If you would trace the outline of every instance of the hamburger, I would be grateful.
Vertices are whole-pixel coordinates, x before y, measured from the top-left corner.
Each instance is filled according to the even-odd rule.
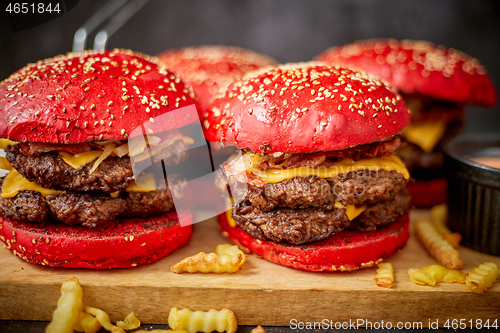
[[[446,184],[443,166],[443,146],[460,131],[464,124],[464,106],[468,104],[493,108],[497,102],[496,91],[485,69],[478,60],[454,49],[450,49],[423,41],[382,39],[360,41],[326,50],[315,59],[319,61],[362,69],[387,82],[400,92],[411,113],[411,123],[402,132],[403,138],[408,142],[407,146],[399,150],[399,155],[412,175],[412,179],[408,185],[413,204],[418,207],[427,208],[446,201]]]
[[[174,207],[173,198],[182,196],[182,185],[168,186],[164,177],[160,177],[151,169],[160,165],[177,165],[187,159],[186,152],[192,140],[176,129],[195,121],[191,116],[177,113],[169,122],[155,122],[159,117],[176,109],[198,103],[192,91],[176,76],[154,58],[127,50],[92,51],[66,54],[27,65],[0,83],[0,136],[6,157],[1,157],[3,167],[10,171],[0,182],[0,238],[13,253],[28,262],[55,267],[69,267],[98,269],[131,267],[156,261],[188,242],[192,233],[192,226],[181,227]],[[149,146],[140,145],[146,139]]]
[[[404,246],[408,238],[408,220],[409,194],[405,187],[410,176],[396,153],[402,142],[398,134],[409,121],[409,114],[401,97],[385,84],[372,78],[360,71],[317,63],[301,63],[284,65],[252,74],[232,84],[223,95],[216,99],[204,122],[205,132],[210,142],[217,142],[222,146],[233,145],[240,149],[241,155],[230,159],[221,166],[224,176],[219,180],[218,187],[222,190],[231,189],[232,202],[227,213],[217,216],[223,232],[229,239],[266,259],[282,265],[309,271],[347,271],[374,265]]]
[[[217,45],[203,45],[176,49],[167,50],[157,55],[158,59],[181,78],[186,83],[192,86],[193,90],[200,99],[201,111],[206,112],[210,109],[211,104],[218,95],[224,92],[229,85],[236,80],[241,78],[245,73],[269,66],[276,65],[276,61],[268,56],[238,47]]]

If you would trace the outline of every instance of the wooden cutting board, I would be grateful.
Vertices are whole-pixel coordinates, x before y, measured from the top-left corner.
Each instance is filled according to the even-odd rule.
[[[388,260],[393,263],[395,274],[394,289],[379,288],[374,284],[375,267],[351,272],[312,273],[279,266],[254,255],[250,255],[242,270],[235,274],[172,274],[169,268],[183,258],[201,252],[213,252],[217,244],[228,243],[219,232],[216,222],[213,218],[195,225],[195,234],[188,245],[156,263],[136,268],[104,271],[52,268],[26,263],[4,248],[0,248],[0,319],[50,320],[58,300],[62,281],[68,277],[77,276],[84,290],[84,304],[102,309],[110,314],[112,321],[121,320],[133,310],[143,323],[167,323],[169,310],[173,307],[201,310],[228,308],[235,312],[240,325],[296,326],[300,322],[346,323],[364,320],[372,323],[389,322],[396,328],[397,323],[421,323],[424,328],[437,321],[442,327],[448,319],[463,319],[468,328],[477,321],[500,319],[500,281],[483,294],[475,294],[469,291],[465,285],[449,284],[440,284],[434,287],[417,285],[411,282],[407,273],[409,268],[419,268],[436,263],[412,236],[407,246]],[[458,250],[466,272],[484,261],[493,261],[500,267],[500,257],[490,256],[462,247]],[[414,211],[411,217],[428,214],[424,211]]]

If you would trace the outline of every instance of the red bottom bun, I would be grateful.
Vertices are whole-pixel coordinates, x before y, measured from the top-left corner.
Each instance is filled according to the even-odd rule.
[[[222,214],[218,216],[218,221],[222,231],[230,240],[247,248],[251,251],[268,260],[285,266],[308,271],[349,271],[374,266],[383,259],[387,258],[405,245],[409,237],[409,215],[405,214],[395,222],[384,228],[369,232],[349,231],[343,231],[323,241],[296,246],[283,243],[278,243],[254,239],[239,227],[233,227],[229,226],[226,216]]]
[[[407,185],[407,189],[409,190],[411,197],[411,203],[413,207],[420,208],[430,208],[436,205],[446,202],[446,178],[440,178],[426,181],[419,181],[409,182]]]
[[[77,226],[73,227],[60,224],[30,223],[16,221],[0,215],[0,238],[13,253],[28,262],[53,267],[65,267],[94,269],[127,268],[154,262],[166,256],[189,241],[192,235],[193,225],[181,227],[175,211],[154,217],[119,220],[91,229]]]

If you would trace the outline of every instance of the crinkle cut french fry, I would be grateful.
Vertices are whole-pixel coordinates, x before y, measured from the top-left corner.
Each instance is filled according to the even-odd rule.
[[[449,269],[458,269],[462,268],[463,264],[459,257],[458,251],[454,248],[438,233],[429,220],[417,219],[415,222],[415,230],[417,237],[430,254],[442,265]]]
[[[376,285],[380,287],[391,288],[393,287],[394,276],[392,263],[379,263],[378,265],[377,274],[375,278],[374,278]]]
[[[129,315],[128,314],[124,320],[125,321],[117,321],[115,325],[125,330],[130,330],[135,329],[140,327],[141,323],[137,317],[135,315],[132,311]]]
[[[266,333],[266,331],[261,327],[263,326],[258,325],[260,326],[255,327],[257,328],[252,329],[251,333]]]
[[[444,239],[448,241],[454,248],[458,248],[462,238],[461,234],[457,232],[453,232],[446,226],[447,210],[447,204],[443,204],[432,207],[430,211],[430,216],[431,216],[430,220],[433,226],[434,226],[438,233],[442,235]]]
[[[475,293],[482,293],[492,286],[495,281],[499,278],[498,268],[496,264],[490,262],[486,262],[481,264],[477,267],[470,271],[469,275],[466,280],[466,284],[469,289],[470,290]]]
[[[191,333],[200,332],[206,332],[206,333],[214,331],[232,333],[236,332],[237,326],[236,318],[233,312],[228,309],[223,309],[219,311],[212,309],[206,312],[200,311],[192,311],[188,309],[184,309],[180,310],[176,307],[171,309],[168,320],[168,323],[171,328],[175,330],[186,330]]]
[[[426,285],[435,286],[436,283],[444,282],[447,283],[455,283],[464,284],[467,275],[463,272],[458,270],[451,270],[439,265],[431,265],[425,267],[421,269],[410,269],[408,272],[411,280],[415,283],[421,285]]]
[[[82,299],[83,295],[83,292],[78,280],[76,277],[71,277],[63,282],[61,289],[61,296],[58,301],[56,310],[54,312],[52,322],[46,327],[46,333],[73,333],[74,326],[76,325],[79,320],[83,305]]]
[[[85,312],[81,312],[80,315],[79,322],[75,325],[74,329],[78,332],[91,333],[95,333],[99,331],[102,327],[97,319],[93,316],[92,315]]]
[[[171,271],[175,273],[194,273],[198,272],[205,273],[234,273],[238,271],[244,263],[246,259],[246,255],[243,251],[239,250],[236,245],[224,244],[217,246],[215,253],[208,253],[201,252],[193,256],[188,257],[171,267]]]
[[[95,316],[101,325],[102,327],[111,332],[115,333],[125,333],[125,331],[121,328],[112,324],[111,322],[108,314],[102,310],[95,308],[87,306],[86,305],[85,310],[86,312]]]
[[[181,331],[171,330],[155,330],[147,331],[142,330],[138,331],[134,331],[134,333],[189,333],[188,331],[180,330]]]

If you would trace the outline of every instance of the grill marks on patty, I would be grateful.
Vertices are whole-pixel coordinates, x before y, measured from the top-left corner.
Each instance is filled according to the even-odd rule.
[[[90,172],[93,166],[93,162],[79,168],[75,169],[64,162],[57,152],[49,152],[31,155],[24,152],[24,148],[28,143],[20,144],[9,146],[5,149],[7,159],[16,170],[27,179],[45,188],[60,190],[85,191],[96,191],[111,192],[125,189],[134,179],[131,163],[129,157],[109,157],[104,160],[91,175]],[[177,140],[175,143],[162,149],[157,158],[160,159],[164,156],[170,156],[164,160],[167,166],[179,164],[187,159],[186,144],[181,140]],[[145,161],[141,163],[146,163],[149,161]]]
[[[88,227],[92,227],[109,222],[117,218],[144,217],[161,214],[170,211],[174,206],[170,189],[164,189],[148,192],[122,192],[119,197],[113,199],[110,195],[103,193],[84,193],[70,192],[60,195],[50,195],[43,197],[40,193],[33,191],[22,191],[13,198],[0,198],[0,214],[18,220],[29,222],[44,222],[47,218],[70,225],[82,225]],[[3,181],[0,179],[0,190]]]

